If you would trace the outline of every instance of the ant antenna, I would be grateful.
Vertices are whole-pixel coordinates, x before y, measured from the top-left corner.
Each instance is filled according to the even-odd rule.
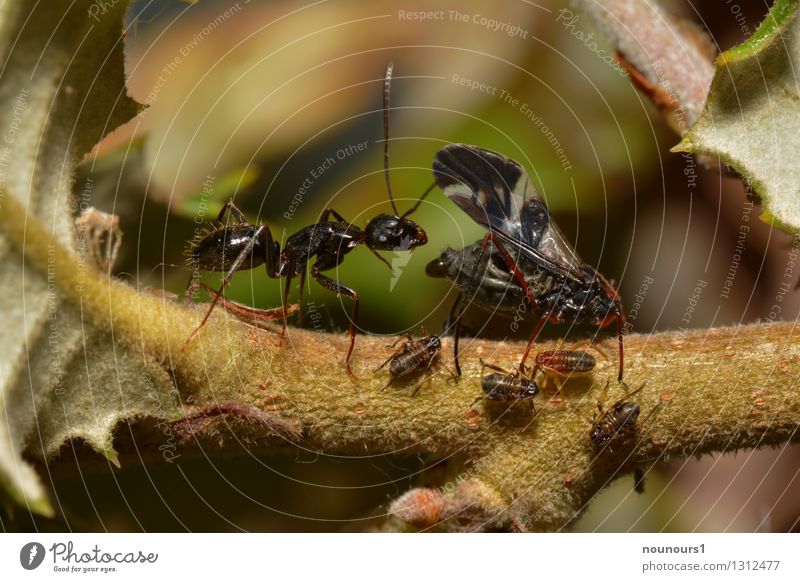
[[[386,184],[390,200],[395,216],[400,216],[396,206],[391,187],[389,175],[389,123],[390,93],[391,81],[393,69],[393,64],[391,61],[388,65],[384,82],[383,105],[384,139],[384,171]],[[436,182],[433,182],[417,201],[414,206],[402,215],[402,218],[407,217],[417,210],[417,209],[427,196],[436,186]]]
[[[429,193],[433,190],[436,185],[436,181],[430,185],[417,201],[412,208],[406,212],[401,216],[404,218],[415,212],[420,205],[424,200]],[[388,181],[388,175],[387,178]]]
[[[384,167],[385,179],[389,197],[395,216],[399,216],[392,192],[389,175],[389,123],[390,91],[393,67],[393,63],[390,62],[387,68],[384,82],[383,105],[384,144]]]

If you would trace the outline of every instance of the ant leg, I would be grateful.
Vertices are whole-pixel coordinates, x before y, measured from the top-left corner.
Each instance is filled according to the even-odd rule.
[[[624,314],[618,311],[617,316],[618,339],[619,349],[619,368],[618,381],[621,383],[623,380],[624,358],[623,336],[624,334]]]
[[[271,329],[263,326],[262,322],[275,320],[283,318],[283,308],[261,309],[255,308],[229,300],[222,296],[218,298],[220,305],[227,311],[235,315],[244,322],[259,328],[271,331]],[[204,289],[209,295],[213,297],[218,295],[214,289],[203,283],[198,282],[194,284],[198,289]],[[297,305],[293,305],[289,307],[289,313],[294,313],[297,309]]]
[[[370,248],[371,253],[375,256],[387,266],[390,270],[390,271],[394,272],[394,270],[390,263],[374,249]]]
[[[224,277],[221,285],[204,317],[198,327],[189,336],[181,349],[183,351],[199,330],[204,326],[222,295],[224,289],[230,281],[233,275],[239,268],[242,264],[247,256],[251,255],[256,242],[260,237],[264,237],[271,242],[271,235],[267,225],[261,225],[256,231],[236,258],[227,272]]]
[[[287,307],[291,285],[292,277],[295,265],[293,256],[290,255],[287,263],[286,278],[282,300],[283,318],[283,322],[281,334],[281,343],[284,341],[287,328],[287,316],[288,318]]]
[[[307,269],[304,269],[301,274],[300,277],[299,291],[298,300],[299,310],[298,308],[299,316],[298,320],[302,321],[303,315],[303,294],[305,289],[305,285],[307,273]]]
[[[330,215],[333,215],[336,220],[342,222],[349,222],[332,208],[328,207],[322,213],[318,222],[319,223],[329,222]]]
[[[456,298],[455,302],[451,308],[444,326],[443,335],[448,335],[451,327],[455,327],[457,323],[457,319],[455,316],[456,313],[461,304],[463,293],[459,292]]]
[[[357,292],[338,281],[324,275],[319,271],[323,268],[329,268],[327,263],[321,263],[319,261],[312,266],[311,273],[312,277],[320,284],[324,287],[340,295],[344,295],[350,298],[354,301],[354,306],[351,315],[351,321],[349,330],[350,340],[350,345],[345,360],[345,364],[348,374],[352,379],[357,380],[357,379],[350,366],[350,360],[354,349],[360,299]],[[330,265],[331,268],[336,265]]]
[[[219,214],[216,219],[216,222],[221,223],[222,219],[225,215],[226,211],[235,218],[235,223],[242,223],[247,222],[247,220],[243,213],[237,208],[233,202],[233,199],[229,199],[226,203],[222,208]]]
[[[200,289],[203,284],[199,282],[195,281],[194,272],[190,277],[188,282],[187,287],[184,293],[183,302],[182,300],[184,306],[187,306],[192,303],[195,293]]]
[[[462,376],[459,360],[459,342],[461,327],[461,318],[465,309],[463,305],[463,293],[459,293],[448,317],[445,327],[445,333],[452,325],[454,328],[454,332],[453,336],[454,340],[454,363],[456,371],[456,377]]]

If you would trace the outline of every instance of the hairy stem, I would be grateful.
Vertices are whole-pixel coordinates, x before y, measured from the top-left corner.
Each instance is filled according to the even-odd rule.
[[[184,307],[162,296],[146,294],[80,266],[78,257],[65,251],[37,224],[14,216],[23,209],[7,198],[0,221],[12,240],[18,242],[30,264],[41,271],[55,253],[55,281],[65,295],[82,305],[87,318],[112,330],[119,349],[142,353],[159,361],[172,377],[194,439],[213,429],[213,418],[242,415],[238,425],[250,432],[254,449],[283,450],[295,447],[335,454],[427,454],[452,460],[451,481],[438,490],[417,492],[422,502],[407,499],[393,511],[400,521],[425,528],[443,522],[446,527],[477,529],[511,526],[536,530],[555,530],[571,523],[600,488],[636,466],[678,457],[770,445],[798,439],[800,404],[794,387],[800,364],[800,334],[793,323],[760,324],[703,331],[626,336],[626,384],[643,389],[632,398],[641,405],[643,418],[658,402],[662,404],[633,441],[598,452],[589,440],[589,420],[596,413],[596,402],[609,382],[604,404],[608,408],[628,390],[617,383],[615,358],[601,359],[592,377],[568,381],[560,397],[549,402],[547,393],[539,394],[535,416],[524,403],[513,406],[487,401],[470,405],[480,393],[481,358],[509,369],[520,356],[523,344],[473,340],[464,345],[463,377],[456,383],[444,372],[434,374],[413,398],[414,382],[386,387],[388,373],[372,371],[389,356],[392,338],[359,336],[354,359],[358,381],[350,380],[341,362],[349,341],[346,335],[291,329],[284,346],[275,332],[248,327],[218,309],[190,343],[185,342],[203,315],[204,308]],[[216,438],[204,447],[224,456],[242,445],[239,439]],[[453,345],[445,339],[441,357],[448,358]],[[603,351],[614,354],[614,340],[607,340]],[[258,409],[281,420],[272,422],[258,414]],[[76,273],[83,273],[82,287],[76,286]]]

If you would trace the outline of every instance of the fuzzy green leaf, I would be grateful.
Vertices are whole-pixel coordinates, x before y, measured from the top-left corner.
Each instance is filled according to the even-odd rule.
[[[83,250],[74,233],[72,189],[76,163],[105,135],[137,114],[141,107],[127,96],[124,80],[122,20],[128,2],[106,3],[64,1],[43,3],[7,2],[0,6],[0,48],[4,64],[0,81],[0,211],[4,215],[0,230],[0,310],[3,314],[4,333],[0,334],[0,491],[37,513],[54,513],[38,476],[22,456],[23,452],[43,458],[54,453],[68,439],[82,439],[115,463],[111,429],[121,420],[147,414],[175,415],[177,410],[168,374],[151,358],[118,349],[109,327],[86,320],[79,292],[67,299],[56,273],[68,263],[86,268],[85,278],[101,276],[90,265],[78,260]],[[23,224],[27,232],[37,231],[49,241],[34,265],[28,253],[19,253],[19,240],[10,235],[14,227]]]
[[[800,68],[800,21],[797,16],[798,0],[778,0],[757,31],[744,43],[721,54],[717,59],[716,70],[704,111],[673,151],[691,152],[715,157],[734,168],[763,200],[765,216],[788,232],[800,233],[800,169],[793,158],[800,147],[800,89],[797,73]]]

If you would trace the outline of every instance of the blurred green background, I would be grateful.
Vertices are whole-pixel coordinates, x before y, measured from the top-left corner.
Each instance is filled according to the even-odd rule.
[[[608,56],[609,47],[584,17],[572,22],[558,2],[459,2],[456,15],[450,2],[369,3],[338,0],[316,3],[207,1],[196,3],[138,0],[130,8],[126,42],[129,90],[148,110],[104,141],[84,164],[76,188],[97,207],[120,215],[125,236],[116,274],[132,283],[182,292],[188,278],[182,255],[185,243],[231,196],[253,221],[266,222],[279,240],[314,222],[330,206],[359,226],[389,208],[382,172],[381,88],[387,62],[394,61],[391,122],[391,178],[401,212],[430,185],[432,156],[443,144],[463,141],[501,152],[524,164],[547,201],[552,215],[586,261],[617,281],[630,309],[644,282],[653,279],[632,321],[636,332],[739,324],[768,317],[784,270],[789,238],[759,222],[753,223],[728,297],[721,297],[747,202],[742,185],[668,151],[678,140]],[[299,453],[293,458],[255,457],[242,452],[240,458],[183,460],[177,465],[145,465],[74,472],[54,484],[63,517],[52,521],[5,515],[5,529],[76,530],[335,531],[362,528],[397,495],[428,478],[421,471],[433,459],[393,457],[343,458]],[[574,527],[580,531],[785,531],[798,529],[800,452],[790,447],[686,460],[660,466],[649,478],[645,495],[635,495],[627,478],[604,490]],[[356,249],[333,275],[362,294],[362,333],[395,334],[420,327],[439,332],[455,294],[449,282],[425,277],[424,266],[448,245],[459,248],[480,238],[483,231],[436,190],[413,217],[428,233],[429,243],[409,255],[385,253],[403,269],[397,279],[365,249]],[[762,2],[740,1],[736,7],[669,2],[670,9],[705,24],[722,50],[744,40],[743,18],[753,31],[769,7]],[[280,306],[279,283],[258,270],[236,274],[227,296],[258,307]],[[345,330],[351,306],[311,281],[305,296],[317,306],[330,330]],[[785,299],[780,319],[796,319],[800,303],[795,294]],[[700,280],[706,285],[688,322],[687,301]],[[440,19],[419,21],[407,15],[419,11],[442,11]],[[489,323],[482,334],[495,337],[509,326]],[[366,150],[337,158],[337,152],[362,142]],[[295,210],[290,205],[305,181],[312,182]],[[470,326],[484,326],[484,314],[468,313]],[[313,173],[328,157],[336,161],[317,178]],[[470,89],[461,79],[484,83],[484,89]],[[560,337],[564,329],[549,327],[548,337]],[[504,25],[492,31],[483,17]],[[218,283],[220,275],[208,273],[207,282]]]

